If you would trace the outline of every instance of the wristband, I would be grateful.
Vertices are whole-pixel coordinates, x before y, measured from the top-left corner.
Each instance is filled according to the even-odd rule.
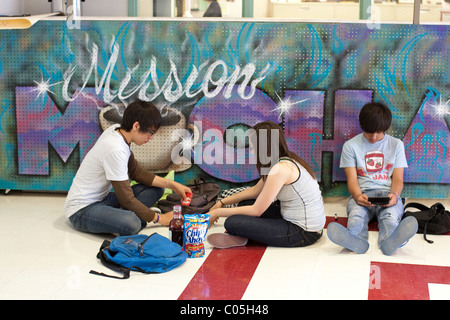
[[[225,206],[225,205],[222,201],[222,199],[219,200],[222,205]]]
[[[160,215],[159,214],[155,212],[155,214],[157,215],[157,219],[158,220],[154,221],[154,223],[158,223],[160,218]]]
[[[400,197],[397,193],[391,192],[397,197],[397,203],[399,198],[400,200]]]

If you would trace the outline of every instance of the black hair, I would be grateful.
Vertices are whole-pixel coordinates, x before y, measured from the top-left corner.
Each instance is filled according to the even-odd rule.
[[[376,102],[372,102],[364,105],[360,112],[359,117],[359,121],[361,129],[365,132],[370,133],[383,132],[387,131],[391,124],[392,118],[392,113],[388,107],[381,103]]]
[[[160,112],[154,104],[148,101],[136,100],[127,106],[124,112],[121,124],[121,128],[128,132],[132,129],[133,125],[136,121],[139,123],[140,127],[139,131],[146,132],[149,128],[156,130],[161,126],[162,118]]]

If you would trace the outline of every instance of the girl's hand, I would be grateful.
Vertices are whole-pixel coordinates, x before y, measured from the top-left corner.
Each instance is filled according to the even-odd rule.
[[[219,216],[217,216],[214,212],[210,211],[209,210],[210,217],[209,228],[211,228],[214,224],[215,222],[216,224],[219,220]]]
[[[223,207],[223,205],[221,201],[217,201],[214,205],[214,206],[209,209],[209,211],[216,210],[214,209],[219,209]]]

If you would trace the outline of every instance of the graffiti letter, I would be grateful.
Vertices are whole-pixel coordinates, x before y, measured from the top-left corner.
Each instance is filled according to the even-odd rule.
[[[94,88],[89,88],[81,95],[75,94],[79,97],[69,105],[63,115],[59,111],[50,97],[46,94],[37,97],[33,87],[16,87],[16,106],[19,174],[28,175],[49,175],[49,158],[48,143],[52,145],[64,162],[66,162],[76,145],[80,146],[81,160],[94,144],[101,133],[98,117],[100,107],[102,103],[94,93]]]

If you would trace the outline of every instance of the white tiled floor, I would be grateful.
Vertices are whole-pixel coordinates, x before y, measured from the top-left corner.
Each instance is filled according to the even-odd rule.
[[[12,192],[7,195],[0,195],[0,244],[2,260],[0,264],[0,299],[165,299],[174,300],[178,298],[212,250],[208,244],[205,258],[187,260],[182,266],[165,274],[147,275],[134,272],[129,280],[117,280],[100,277],[89,274],[90,269],[112,273],[101,265],[96,255],[103,240],[112,236],[85,234],[74,230],[64,216],[63,209],[65,194],[51,194]],[[325,234],[315,245],[304,248],[267,248],[244,294],[243,299],[367,299],[369,286],[370,262],[374,261],[450,267],[450,236],[429,236],[437,241],[432,245],[427,244],[419,234],[413,237],[408,245],[398,250],[391,256],[384,256],[377,247],[377,232],[370,232],[369,240],[371,247],[365,255],[359,255],[345,250],[331,243]],[[326,215],[344,217],[346,200],[342,198],[325,199]],[[429,284],[430,298],[450,299],[449,284]],[[168,236],[167,227],[153,226],[142,231],[148,234],[155,232]],[[210,232],[224,231],[222,220]],[[418,200],[429,205],[438,200]],[[450,200],[440,200],[450,209]]]

